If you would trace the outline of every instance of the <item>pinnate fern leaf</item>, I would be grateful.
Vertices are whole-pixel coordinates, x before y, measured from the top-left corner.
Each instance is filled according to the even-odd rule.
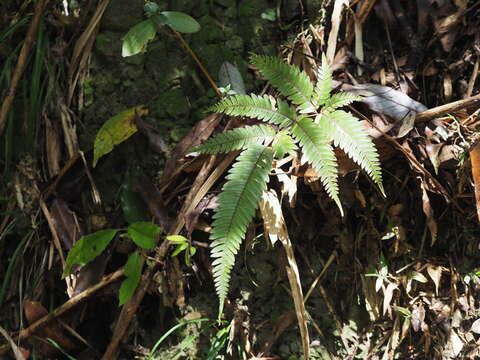
[[[223,187],[218,200],[219,205],[215,212],[211,236],[212,241],[211,248],[211,256],[215,259],[212,264],[215,286],[220,302],[219,314],[223,313],[223,305],[228,293],[230,276],[235,260],[235,256],[239,249],[246,232],[248,224],[252,221],[263,191],[266,189],[267,182],[273,159],[273,151],[261,145],[251,144],[248,149],[241,153],[227,176],[228,180]]]
[[[274,57],[256,55],[252,55],[251,60],[252,64],[256,66],[267,80],[281,93],[294,104],[298,106],[302,113],[314,112],[316,110],[316,106],[310,101],[313,93],[313,85],[308,76],[305,72],[301,71],[298,67],[290,65]]]
[[[297,146],[295,143],[294,139],[290,136],[288,132],[284,130],[283,132],[278,133],[273,142],[272,147],[274,154],[275,158],[279,159],[283,159],[287,153],[294,154],[297,150]]]
[[[322,60],[322,64],[319,68],[317,72],[317,82],[315,86],[313,99],[316,104],[320,106],[325,104],[329,100],[331,91],[333,86],[332,71],[331,67],[329,66],[325,55],[323,53]]]
[[[300,143],[304,157],[313,167],[318,172],[320,179],[328,194],[336,203],[343,215],[342,207],[338,196],[339,192],[337,174],[337,163],[335,155],[329,139],[323,129],[308,118],[303,118],[294,125],[291,132]]]
[[[289,105],[285,102],[281,100],[276,100],[268,95],[260,96],[253,94],[248,95],[237,95],[228,97],[224,99],[210,108],[210,111],[223,113],[228,115],[239,116],[246,116],[257,119],[276,124],[282,127],[286,127],[296,121],[297,115],[295,108]]]
[[[242,128],[233,129],[216,135],[206,141],[193,150],[202,153],[212,154],[219,153],[226,153],[247,148],[252,144],[268,144],[272,142],[276,134],[275,130],[271,126],[265,125],[255,125]]]
[[[340,110],[327,114],[320,115],[319,126],[325,131],[327,136],[333,140],[335,146],[339,147],[347,153],[350,158],[363,168],[372,179],[379,187],[383,194],[384,194],[379,156],[371,139],[366,132],[359,120],[351,114]]]
[[[361,97],[354,95],[350,93],[342,92],[334,94],[325,102],[324,108],[323,106],[322,111],[322,112],[331,111],[348,105],[355,101],[357,101],[361,100]]]

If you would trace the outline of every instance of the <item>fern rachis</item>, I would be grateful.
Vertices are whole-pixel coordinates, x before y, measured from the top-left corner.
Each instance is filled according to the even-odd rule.
[[[219,196],[219,206],[215,211],[211,237],[211,251],[215,288],[220,300],[220,315],[223,309],[223,303],[228,294],[230,275],[238,252],[249,224],[252,220],[263,192],[266,188],[273,158],[281,159],[288,153],[302,152],[303,158],[316,169],[329,197],[333,199],[343,215],[339,194],[337,167],[337,161],[332,144],[342,149],[367,173],[383,192],[379,158],[373,143],[357,119],[349,113],[337,109],[359,99],[358,97],[345,93],[331,94],[332,82],[332,71],[324,58],[317,77],[319,81],[313,86],[308,76],[297,68],[272,57],[253,55],[252,62],[277,90],[294,105],[267,95],[237,95],[225,98],[211,108],[213,111],[235,116],[247,116],[271,124],[249,126],[215,135],[193,151],[209,154],[242,150],[227,176],[227,180]]]

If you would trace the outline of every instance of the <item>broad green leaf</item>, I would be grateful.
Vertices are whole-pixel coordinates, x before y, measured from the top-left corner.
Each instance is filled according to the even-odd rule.
[[[121,306],[127,302],[131,297],[134,293],[139,283],[143,266],[143,262],[141,257],[138,252],[133,252],[129,257],[125,266],[124,275],[127,277],[122,282],[119,292],[119,306]]]
[[[165,238],[173,244],[179,245],[188,242],[188,239],[183,236],[179,235],[170,235]]]
[[[182,12],[170,11],[165,11],[160,13],[167,18],[167,24],[173,29],[179,32],[184,33],[192,33],[196,32],[200,30],[200,25],[195,19],[188,15]]]
[[[150,222],[138,222],[131,224],[128,228],[127,233],[134,243],[142,248],[149,249],[154,248],[157,241],[156,237],[161,231],[160,227]]]
[[[85,265],[101,254],[112,240],[117,232],[117,229],[104,229],[82,237],[75,244],[67,256],[65,268],[61,277],[64,278],[70,274],[73,265]]]
[[[135,55],[144,51],[149,41],[153,40],[156,34],[155,24],[152,19],[148,19],[141,22],[132,27],[127,33],[123,39],[122,48],[122,56],[125,57]]]
[[[138,130],[135,121],[136,116],[140,116],[148,114],[148,110],[143,106],[137,106],[132,108],[125,110],[114,116],[105,122],[96,135],[94,146],[94,152],[93,167],[95,167],[99,159],[113,150],[114,146],[120,144],[134,134]]]

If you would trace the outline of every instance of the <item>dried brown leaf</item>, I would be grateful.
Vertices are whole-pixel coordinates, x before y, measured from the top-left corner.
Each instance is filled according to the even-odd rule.
[[[438,289],[440,284],[441,278],[442,273],[443,269],[441,266],[437,266],[430,264],[428,264],[427,268],[427,272],[432,280],[434,281],[437,297],[438,295]]]
[[[361,101],[368,105],[371,110],[388,116],[398,121],[405,119],[407,116],[428,110],[424,105],[414,100],[407,95],[390,87],[373,84],[362,84],[356,85],[342,84],[342,90],[362,97]]]

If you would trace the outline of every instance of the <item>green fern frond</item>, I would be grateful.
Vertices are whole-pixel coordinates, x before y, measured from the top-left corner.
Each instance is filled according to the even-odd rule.
[[[313,93],[313,85],[308,76],[305,72],[301,71],[298,67],[290,65],[274,57],[256,55],[252,55],[251,60],[252,64],[259,68],[260,71],[267,80],[287,98],[293,103],[298,106],[302,113],[314,112],[316,110],[316,106],[310,101]]]
[[[319,127],[325,130],[327,136],[333,140],[335,146],[339,147],[347,153],[350,158],[363,168],[372,179],[379,187],[383,195],[384,193],[379,156],[377,151],[371,139],[368,135],[358,119],[351,114],[341,110],[337,110],[332,113],[321,115],[319,123]]]
[[[222,100],[218,103],[210,108],[210,111],[223,113],[228,115],[239,116],[246,116],[269,122],[284,127],[291,125],[297,118],[297,114],[295,108],[289,105],[285,102],[281,100],[276,100],[268,95],[260,96],[253,94],[248,95],[237,95],[228,97]]]
[[[211,236],[212,241],[211,248],[211,256],[216,259],[212,263],[215,286],[220,302],[219,314],[223,313],[223,305],[228,293],[230,276],[235,260],[235,256],[239,249],[246,232],[247,227],[253,218],[262,194],[266,187],[273,159],[273,151],[263,146],[254,144],[240,154],[227,176],[228,180],[223,187],[218,200],[219,205],[215,212]]]
[[[333,94],[325,103],[323,109],[322,107],[322,111],[326,111],[329,112],[348,105],[352,103],[353,102],[362,100],[360,96],[352,95],[354,94],[344,92],[340,92],[340,93]]]
[[[277,132],[270,126],[266,125],[255,125],[242,128],[238,128],[217,134],[203,143],[193,150],[202,153],[212,154],[219,153],[226,153],[247,148],[252,144],[261,144],[266,145],[272,142]]]
[[[335,201],[343,216],[343,210],[338,196],[339,192],[337,174],[337,161],[332,146],[323,129],[316,124],[309,118],[304,118],[297,122],[292,129],[292,133],[299,142],[302,148],[303,155],[318,173],[322,182],[329,196]]]
[[[275,158],[280,159],[284,158],[285,154],[289,153],[290,154],[294,154],[297,150],[297,146],[293,138],[289,135],[287,131],[283,131],[278,133],[273,142],[272,147],[274,154]]]
[[[317,82],[315,86],[313,99],[316,104],[320,106],[325,104],[328,100],[330,98],[330,94],[333,86],[332,71],[331,67],[328,64],[325,54],[322,54],[322,64],[319,68],[317,72]]]

